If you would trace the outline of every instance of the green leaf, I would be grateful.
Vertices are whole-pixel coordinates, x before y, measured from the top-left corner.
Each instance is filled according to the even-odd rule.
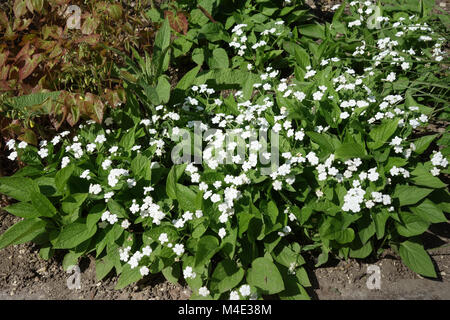
[[[152,60],[152,64],[154,69],[154,75],[159,76],[168,69],[169,61],[170,57],[169,50],[171,30],[169,22],[167,18],[166,18],[157,33],[155,38],[153,55]]]
[[[433,134],[435,135],[430,135],[424,136],[414,141],[415,148],[414,152],[418,154],[422,154],[429,146],[433,140],[437,137],[437,134]]]
[[[115,287],[115,290],[119,290],[124,288],[130,284],[135,282],[141,279],[142,277],[141,275],[138,267],[131,269],[130,265],[126,264],[123,268],[122,272],[119,278]]]
[[[166,186],[166,192],[170,199],[177,199],[177,182],[184,172],[185,168],[186,168],[187,164],[183,164],[181,165],[176,165],[172,166],[167,177]]]
[[[197,245],[197,249],[195,255],[195,267],[203,266],[213,257],[217,250],[219,246],[219,242],[217,238],[213,236],[209,235],[205,235],[207,236],[203,236],[198,242]]]
[[[403,261],[411,270],[424,276],[435,278],[437,277],[435,269],[431,259],[421,244],[411,240],[409,240],[400,244],[399,253]]]
[[[275,224],[279,214],[278,208],[276,204],[272,201],[270,201],[267,206],[267,213],[271,220],[272,224]]]
[[[64,256],[62,264],[64,270],[66,271],[68,270],[70,266],[78,265],[78,260],[81,254],[70,251]]]
[[[174,284],[177,284],[179,279],[181,275],[181,270],[179,262],[174,264],[167,267],[162,270],[162,273],[166,279],[170,282]]]
[[[113,268],[114,266],[114,262],[110,259],[108,255],[105,256],[105,257],[100,260],[96,260],[96,267],[95,265],[96,273],[96,277],[99,282],[101,280],[108,275]]]
[[[432,223],[438,223],[447,222],[447,219],[440,208],[436,206],[433,202],[427,199],[426,200],[416,207],[410,207],[410,210],[415,214],[424,220],[429,222]]]
[[[373,246],[371,241],[369,241],[367,242],[359,248],[355,249],[350,249],[350,253],[349,256],[353,258],[363,259],[369,256],[373,250]]]
[[[335,239],[338,243],[343,244],[352,242],[355,236],[354,230],[350,228],[347,228],[343,230],[336,233],[335,235]]]
[[[424,220],[418,215],[413,214],[408,212],[400,212],[399,215],[401,220],[403,224],[396,223],[396,228],[399,234],[406,237],[410,237],[424,233],[429,227],[430,223]]]
[[[93,236],[97,232],[97,227],[95,226],[88,230],[86,223],[81,220],[70,224],[64,227],[63,228],[56,238],[51,241],[55,249],[70,249],[75,247]]]
[[[111,213],[116,215],[121,218],[128,218],[126,211],[121,204],[113,199],[109,199],[107,205],[108,208]]]
[[[296,61],[298,65],[304,69],[306,69],[306,67],[311,65],[310,58],[309,60],[309,55],[305,49],[297,45],[294,50],[295,56]]]
[[[372,216],[375,223],[375,227],[377,236],[377,239],[380,239],[384,237],[386,223],[389,217],[389,213],[388,212],[383,210],[384,211],[382,211],[378,213],[374,213]]]
[[[334,152],[335,149],[331,139],[327,134],[320,134],[316,132],[310,131],[306,132],[306,133],[308,137],[309,136],[312,141],[316,143],[322,148],[328,152]]]
[[[313,38],[324,39],[325,37],[325,29],[323,25],[317,24],[309,24],[299,27],[299,33],[306,36]]]
[[[161,76],[158,78],[158,82],[156,87],[156,91],[159,98],[159,103],[163,103],[164,104],[168,102],[170,98],[171,86],[169,82],[165,76]]]
[[[45,232],[46,222],[40,219],[36,218],[22,220],[15,224],[0,236],[0,249],[4,248],[10,245],[21,244],[32,240],[39,235]]]
[[[34,93],[26,95],[23,95],[11,98],[9,101],[12,103],[12,107],[16,109],[24,109],[43,104],[47,99],[49,99],[56,100],[59,96],[60,95],[60,91],[57,91],[53,92],[44,92]]]
[[[395,188],[394,198],[398,198],[401,206],[410,205],[414,204],[426,197],[429,194],[434,190],[430,189],[422,188],[412,186],[404,185],[397,185],[396,190]]]
[[[39,189],[37,185],[33,180],[29,178],[19,177],[0,177],[0,193],[2,193],[17,200],[26,202],[31,200],[30,195],[32,191],[39,192]]]
[[[66,184],[68,180],[72,174],[75,168],[76,167],[72,164],[71,164],[67,166],[58,171],[55,176],[55,184],[58,190],[62,192],[65,190]]]
[[[130,129],[124,134],[119,143],[119,146],[123,147],[126,151],[130,151],[133,146],[134,146],[135,142],[135,129],[133,128],[131,129]]]
[[[27,202],[19,202],[3,208],[2,209],[16,216],[26,218],[35,218],[39,216],[39,212],[33,207],[33,205]]]
[[[384,123],[374,128],[369,132],[369,136],[375,141],[373,142],[369,142],[368,144],[369,148],[373,149],[374,150],[379,148],[385,144],[388,140],[395,132],[398,127],[398,119],[394,119],[394,120],[385,121]]]
[[[223,48],[217,48],[212,51],[212,56],[209,60],[209,65],[210,69],[225,69],[229,67],[229,63],[228,56],[226,52]]]
[[[362,158],[366,157],[366,152],[364,147],[357,143],[344,143],[336,149],[335,156],[338,158],[345,160],[345,159],[356,158]]]
[[[53,217],[57,212],[56,208],[53,205],[49,200],[47,200],[49,199],[40,193],[32,191],[30,196],[33,207],[38,211],[40,216],[49,217]]]
[[[150,159],[144,156],[140,153],[131,161],[131,165],[130,168],[131,170],[134,174],[137,179],[143,179],[149,181],[151,180],[151,163]]]
[[[211,277],[211,289],[216,290],[221,293],[228,291],[238,286],[243,278],[245,273],[243,269],[238,267],[234,261],[226,259],[228,260],[223,260],[218,263]]]
[[[282,277],[279,270],[273,262],[267,258],[260,257],[256,259],[252,262],[252,266],[247,275],[247,281],[250,285],[258,288],[262,290],[264,294],[275,294],[280,292],[285,289]]]
[[[412,177],[411,179],[414,184],[421,186],[429,187],[432,188],[437,189],[446,187],[447,185],[443,182],[437,177],[433,176],[428,170],[423,167],[418,166],[416,169],[411,172]]]
[[[194,211],[198,209],[200,209],[197,204],[197,194],[188,187],[178,183],[176,185],[176,197],[181,209],[185,211]]]

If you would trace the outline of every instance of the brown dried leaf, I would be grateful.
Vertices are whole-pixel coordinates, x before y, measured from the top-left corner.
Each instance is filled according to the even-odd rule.
[[[15,0],[13,7],[14,14],[16,18],[19,18],[27,12],[27,9],[25,0]]]
[[[6,62],[9,55],[9,51],[3,51],[5,52],[0,52],[0,68],[4,66]]]
[[[29,76],[35,69],[39,64],[43,58],[42,54],[34,54],[31,59],[27,57],[25,59],[25,64],[19,71],[19,80],[23,80]]]
[[[176,14],[172,11],[167,10],[164,12],[165,18],[168,18],[171,28],[177,32],[182,33],[186,36],[188,29],[188,21],[186,15],[182,12],[177,12]]]
[[[99,24],[99,20],[89,15],[84,22],[81,28],[81,32],[84,34],[88,35],[94,33],[96,30]]]

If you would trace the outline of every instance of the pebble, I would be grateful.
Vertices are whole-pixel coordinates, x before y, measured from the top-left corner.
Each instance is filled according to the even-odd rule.
[[[443,270],[440,274],[443,276],[447,275],[446,274]]]

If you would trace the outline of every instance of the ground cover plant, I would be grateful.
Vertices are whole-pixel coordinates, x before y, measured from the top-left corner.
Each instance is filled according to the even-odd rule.
[[[334,255],[342,259],[376,257],[387,247],[392,248],[410,269],[426,277],[437,277],[435,269],[419,238],[433,223],[446,222],[449,211],[449,195],[445,181],[448,173],[448,131],[430,134],[426,127],[437,119],[448,120],[448,57],[446,53],[445,19],[432,15],[430,1],[416,1],[414,6],[384,6],[367,1],[354,1],[338,6],[331,22],[319,24],[295,1],[244,1],[240,9],[226,17],[213,12],[226,1],[201,1],[185,15],[179,7],[171,7],[173,14],[164,14],[152,8],[147,15],[163,23],[156,34],[153,53],[126,59],[126,66],[114,66],[123,79],[126,102],[121,108],[111,109],[102,124],[91,120],[80,124],[76,131],[63,131],[35,146],[12,139],[7,142],[11,162],[17,159],[29,164],[10,177],[0,178],[0,192],[18,201],[3,209],[24,219],[0,236],[0,248],[29,241],[39,244],[41,258],[48,259],[57,250],[66,250],[63,265],[66,269],[87,254],[95,257],[97,277],[102,279],[112,272],[119,274],[118,289],[149,275],[161,272],[171,282],[185,281],[193,291],[192,299],[261,299],[269,296],[284,299],[309,299],[306,289],[311,286],[305,267],[305,256],[317,257],[317,268]],[[184,75],[175,87],[171,87],[167,74],[170,63],[188,52],[177,52],[180,42],[196,38],[188,33],[203,34],[207,47],[192,40],[191,60],[194,67]],[[174,15],[189,22],[188,28],[174,28]],[[195,18],[206,20],[211,32],[199,31]]]

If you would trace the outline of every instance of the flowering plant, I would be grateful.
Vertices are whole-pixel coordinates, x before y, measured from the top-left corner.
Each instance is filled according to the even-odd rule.
[[[245,299],[275,294],[284,299],[308,299],[306,288],[311,286],[304,266],[306,253],[318,254],[316,267],[326,262],[330,254],[343,258],[365,258],[388,245],[397,251],[407,266],[424,276],[437,277],[432,262],[418,238],[432,223],[447,222],[449,194],[439,175],[448,172],[448,147],[437,150],[439,145],[446,147],[449,133],[418,136],[418,130],[428,124],[437,111],[419,102],[413,84],[430,80],[414,72],[429,64],[427,73],[438,79],[437,69],[445,57],[441,49],[445,41],[417,16],[405,14],[382,16],[380,31],[374,33],[359,15],[370,14],[368,2],[352,1],[355,15],[343,16],[343,5],[337,12],[332,26],[314,27],[302,36],[289,34],[288,26],[278,21],[255,23],[251,30],[244,22],[232,26],[229,45],[243,61],[249,76],[241,79],[240,90],[224,91],[210,72],[199,73],[199,66],[186,74],[172,93],[164,90],[164,105],[152,102],[145,85],[141,95],[127,87],[127,103],[122,109],[112,110],[103,127],[91,121],[81,125],[77,133],[62,132],[49,141],[41,141],[39,148],[11,140],[8,144],[11,161],[18,157],[29,165],[12,176],[0,179],[0,191],[20,201],[4,209],[24,219],[0,236],[0,247],[32,240],[40,244],[42,257],[49,258],[56,249],[68,250],[63,263],[66,268],[86,254],[96,255],[97,278],[101,279],[114,269],[120,276],[116,288],[121,288],[151,273],[162,272],[169,281],[185,280],[193,291],[192,298]],[[271,36],[282,38],[291,72],[287,74],[257,58],[269,43]],[[318,37],[326,40],[319,46],[313,39]],[[439,102],[439,95],[423,103]],[[254,68],[247,65],[255,60]]]

